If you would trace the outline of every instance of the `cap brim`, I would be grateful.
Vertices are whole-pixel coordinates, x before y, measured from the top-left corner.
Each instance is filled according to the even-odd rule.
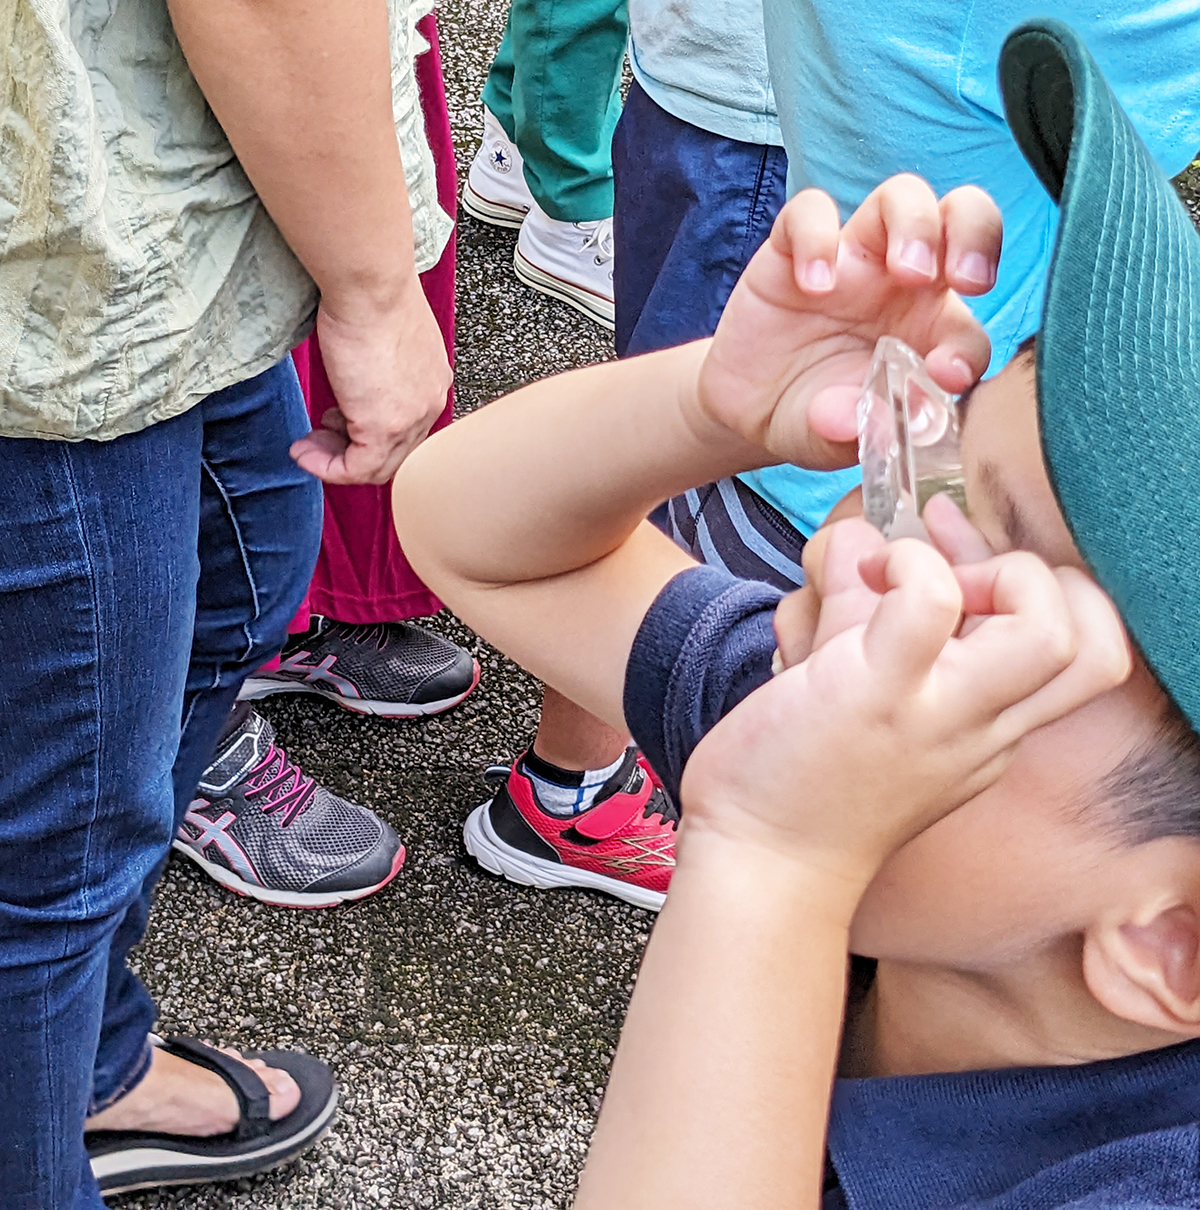
[[[1200,566],[1200,239],[1173,188],[1141,140],[1078,35],[1059,21],[1027,23],[1009,35],[1001,55],[1000,76],[1008,122],[1022,151],[1061,210],[1037,347],[1037,377],[1042,445],[1053,486],[1078,548],[1115,603],[1153,670],[1193,723],[1200,726],[1200,630],[1194,620]]]

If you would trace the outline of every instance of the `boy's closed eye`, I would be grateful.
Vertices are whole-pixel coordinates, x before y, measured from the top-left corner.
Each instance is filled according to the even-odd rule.
[[[968,393],[969,404],[963,413],[962,444],[966,499],[971,520],[996,552],[1021,549],[1038,555],[1053,566],[1083,566],[1052,489],[1043,458],[1037,412],[1033,350],[1025,348],[996,376],[979,383]]]

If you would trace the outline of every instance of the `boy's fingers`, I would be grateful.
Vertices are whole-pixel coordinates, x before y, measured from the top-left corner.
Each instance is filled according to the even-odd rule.
[[[928,502],[922,515],[927,531],[936,548],[944,555],[954,568],[982,562],[994,557],[995,553],[985,537],[963,514],[956,503],[948,495],[939,494]],[[971,614],[969,608],[959,631],[959,638],[966,637],[985,620],[984,616]]]
[[[816,395],[809,407],[807,417],[809,432],[824,441],[828,447],[839,452],[826,461],[829,467],[850,466],[857,461],[858,424],[857,417],[857,405],[862,393],[861,384],[824,389]]]
[[[840,221],[836,206],[829,194],[816,189],[805,189],[790,200],[780,214],[771,232],[771,242],[778,250],[792,259],[795,283],[802,293],[813,295],[829,294],[834,289],[840,234]]]
[[[1067,668],[1042,688],[1004,711],[1000,719],[1001,727],[1016,739],[1067,714],[1124,682],[1132,672],[1133,662],[1128,638],[1115,606],[1107,595],[1085,574],[1073,568],[1060,568],[1054,572],[1075,627],[1077,653]]]
[[[994,285],[1001,250],[1003,225],[1000,211],[988,194],[974,186],[965,186],[954,190],[944,196],[940,203],[945,241],[945,277],[948,284],[960,294],[975,295],[985,293]]]
[[[805,543],[801,555],[801,564],[804,571],[805,585],[812,588],[820,596],[824,580],[824,560],[832,530],[832,526],[823,526]]]
[[[939,279],[942,248],[942,220],[936,196],[926,181],[912,174],[902,174],[889,179],[872,192],[846,224],[845,237],[887,264],[889,275],[910,285],[930,285]]]
[[[944,556],[952,566],[981,562],[993,557],[995,553],[983,535],[965,516],[957,504],[947,494],[939,493],[928,501],[921,517],[935,546]]]
[[[779,610],[776,615],[776,636],[784,666],[790,666],[849,628],[867,623],[877,607],[879,594],[865,584],[859,569],[863,559],[884,546],[884,540],[877,530],[860,518],[848,518],[822,528],[805,546],[803,561],[806,577],[806,589],[781,601],[780,612],[788,605],[782,626]],[[800,624],[800,609],[807,611],[802,617],[807,630]]]
[[[943,557],[926,543],[912,539],[901,539],[862,559],[861,573],[868,588],[884,593],[866,627],[863,641],[869,664],[893,690],[925,678],[960,625],[963,598],[953,571]]]
[[[884,547],[886,542],[878,530],[860,517],[852,517],[824,526],[806,544],[801,557],[807,580],[823,598],[863,585],[859,565],[863,557]]]
[[[808,585],[783,597],[776,609],[773,626],[779,658],[784,668],[790,667],[805,660],[813,650],[822,603],[820,596],[812,586]]]
[[[986,332],[963,301],[949,292],[945,297],[941,311],[928,333],[924,333],[922,346],[929,349],[924,355],[927,370],[937,383],[952,394],[961,394],[978,381],[988,367],[991,355],[991,344]]]
[[[1036,693],[1067,668],[1079,652],[1075,624],[1055,573],[1038,556],[1016,550],[984,562],[958,566],[954,572],[962,589],[964,608],[968,615],[989,615],[961,639],[963,695],[972,713],[982,717],[999,713]]]
[[[823,588],[818,622],[813,641],[814,650],[850,628],[866,624],[874,614],[878,606],[880,592],[864,582],[860,569],[862,562],[885,545],[882,536],[871,526],[859,518],[836,525],[824,563]]]

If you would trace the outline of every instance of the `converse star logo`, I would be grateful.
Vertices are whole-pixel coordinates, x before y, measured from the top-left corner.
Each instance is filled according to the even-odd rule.
[[[502,174],[506,174],[511,170],[512,164],[511,158],[503,146],[497,144],[492,147],[491,154],[491,165],[494,170]]]

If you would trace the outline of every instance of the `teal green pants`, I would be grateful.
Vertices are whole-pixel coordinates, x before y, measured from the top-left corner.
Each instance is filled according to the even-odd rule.
[[[628,32],[627,0],[512,0],[504,36],[489,73],[482,98],[523,157],[526,181],[535,200],[549,216],[560,221],[581,222],[608,218],[613,212],[611,142],[621,107],[619,85]]]

